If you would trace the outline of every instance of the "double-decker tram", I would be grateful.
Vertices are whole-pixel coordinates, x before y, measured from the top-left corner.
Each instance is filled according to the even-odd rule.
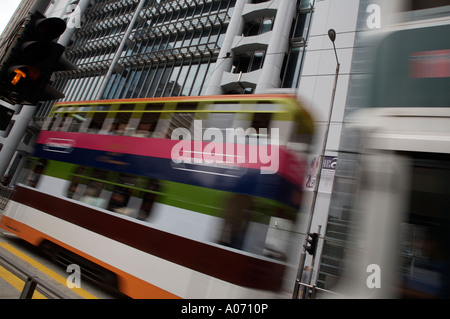
[[[1,227],[42,248],[57,260],[81,265],[81,273],[117,289],[121,293],[133,298],[236,298],[271,297],[283,295],[284,279],[288,268],[287,255],[294,244],[288,235],[295,232],[294,225],[301,201],[303,180],[307,167],[306,155],[313,135],[312,118],[301,106],[295,96],[266,94],[259,95],[179,97],[56,103],[37,140],[33,159],[23,183],[18,185],[1,219]]]
[[[338,224],[341,232],[339,239],[328,237],[330,246],[323,249],[329,256],[321,258],[340,263],[340,272],[326,277],[331,285],[326,288],[349,297],[376,298],[450,298],[450,37],[450,1],[404,1],[404,11],[399,12],[397,22],[377,40],[374,50],[375,55],[370,84],[367,91],[368,107],[354,112],[347,123],[341,151],[347,162],[342,174],[337,180],[335,188],[342,196],[336,196],[335,208],[341,201],[343,210],[330,216],[335,231]]]

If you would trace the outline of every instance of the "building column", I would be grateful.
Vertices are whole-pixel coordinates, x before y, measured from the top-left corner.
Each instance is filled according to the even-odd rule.
[[[280,88],[280,81],[281,70],[285,56],[288,51],[289,45],[289,37],[293,19],[294,19],[296,12],[296,0],[282,0],[276,14],[273,30],[273,35],[268,45],[261,75],[256,86],[255,93],[264,93],[267,89]]]
[[[238,0],[234,8],[233,13],[228,26],[226,33],[216,64],[215,69],[209,81],[208,87],[206,91],[206,95],[219,95],[223,94],[221,86],[222,77],[224,72],[230,72],[232,65],[233,59],[231,54],[232,46],[234,40],[236,35],[241,35],[243,30],[244,25],[244,21],[242,15],[244,8],[248,0]]]

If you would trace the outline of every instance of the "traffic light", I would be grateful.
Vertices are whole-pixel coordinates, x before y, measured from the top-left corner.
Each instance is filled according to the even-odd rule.
[[[308,244],[305,244],[304,247],[309,254],[311,255],[315,255],[317,247],[318,240],[319,238],[319,234],[317,233],[307,233],[308,236],[306,240]]]
[[[66,24],[62,19],[54,17],[47,18],[37,11],[28,16],[20,27],[16,34],[13,34],[9,45],[0,63],[0,98],[12,104],[23,104],[34,105],[41,101],[54,100],[64,97],[64,94],[53,88],[50,84],[51,75],[54,71],[65,70],[71,70],[76,68],[62,55],[66,47],[53,41],[59,37],[66,29]]]
[[[8,108],[4,106],[0,105],[0,131],[5,131],[7,128],[11,120],[11,119],[14,114],[14,110]]]

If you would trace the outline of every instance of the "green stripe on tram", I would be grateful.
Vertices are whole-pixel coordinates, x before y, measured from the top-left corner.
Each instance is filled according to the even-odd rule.
[[[224,210],[233,193],[204,187],[163,180],[160,180],[160,191],[158,192],[161,196],[157,197],[156,201],[163,204],[216,217],[223,217]],[[272,199],[258,197],[254,197],[255,203],[255,208],[252,216],[252,220],[261,223],[268,224],[270,217],[274,215],[278,211],[282,211],[285,218],[295,219],[297,211],[286,205],[278,202]],[[47,164],[43,174],[54,177],[70,181],[75,175],[86,180],[91,180],[94,178],[88,176],[84,177],[74,174],[75,169],[80,165],[52,160],[47,160]],[[106,185],[126,187],[138,192],[154,192],[149,190],[134,186],[124,185],[113,181],[103,180],[99,180]],[[134,191],[134,195],[138,194]],[[113,171],[108,172],[113,174]]]

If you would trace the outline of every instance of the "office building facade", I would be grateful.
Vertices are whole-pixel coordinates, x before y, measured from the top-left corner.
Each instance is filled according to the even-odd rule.
[[[298,86],[301,56],[304,46],[312,9],[312,0],[292,1],[248,1],[244,0],[200,1],[131,1],[98,1],[89,1],[85,8],[75,10],[72,24],[74,29],[67,44],[66,56],[79,67],[77,71],[57,74],[56,85],[66,93],[66,100],[80,100],[180,96],[262,92],[266,89]],[[67,7],[61,4],[49,9],[51,15],[55,12],[67,12]],[[39,115],[48,115],[48,108],[42,107]],[[80,14],[80,21],[76,21],[76,14]]]

